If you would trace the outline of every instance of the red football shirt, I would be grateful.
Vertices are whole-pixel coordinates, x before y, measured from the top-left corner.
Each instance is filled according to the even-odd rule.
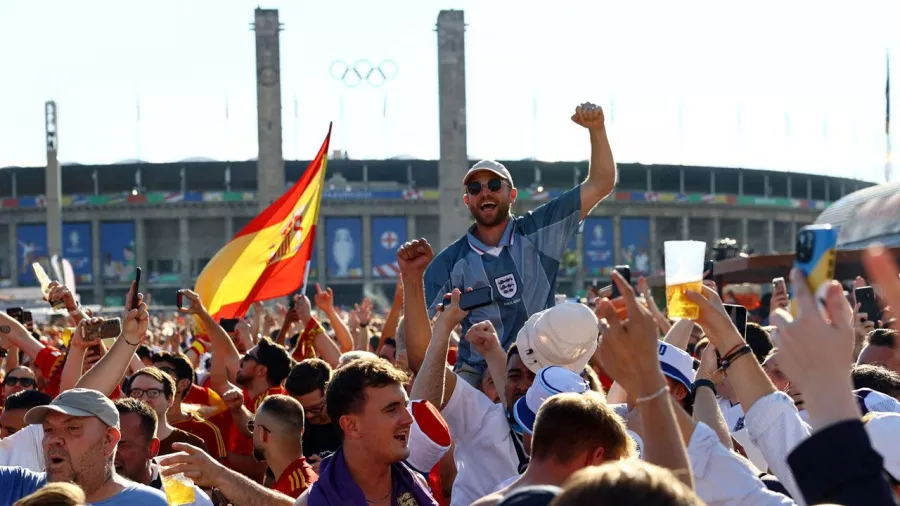
[[[292,463],[273,484],[274,489],[291,497],[297,498],[319,478],[303,456]]]
[[[252,455],[253,449],[252,439],[245,436],[238,427],[233,424],[231,425],[229,447],[231,451],[239,455]],[[247,389],[242,389],[244,397],[244,406],[252,413],[256,413],[259,406],[269,395],[286,395],[286,391],[280,386],[271,387],[251,400]]]

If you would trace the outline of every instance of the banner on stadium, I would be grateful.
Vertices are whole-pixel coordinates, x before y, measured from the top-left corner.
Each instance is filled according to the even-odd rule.
[[[76,223],[62,223],[62,257],[70,262],[74,274],[75,280],[78,284],[84,283],[89,284],[93,282],[92,242],[91,223],[87,222],[80,222]]]
[[[372,237],[372,276],[378,278],[396,278],[399,274],[399,268],[396,258],[396,254],[400,246],[407,241],[407,217],[374,217],[371,219]]]
[[[621,237],[620,263],[630,265],[633,274],[646,275],[650,274],[651,270],[650,265],[650,247],[649,243],[650,233],[650,223],[648,218],[624,218],[620,219]]]
[[[612,218],[598,217],[589,217],[584,220],[583,231],[583,265],[587,275],[596,277],[608,276],[615,264],[614,243],[613,222]]]
[[[124,221],[120,222],[100,222],[100,244],[103,282],[111,284],[129,283],[134,279],[136,258],[135,239],[135,224],[131,221]]]
[[[327,275],[329,279],[354,279],[362,277],[362,219],[357,217],[347,218],[332,217],[325,220],[326,237]]]
[[[38,286],[38,282],[33,272],[32,263],[39,262],[44,268],[46,272],[52,272],[49,261],[47,239],[47,228],[45,224],[30,224],[28,225],[18,225],[16,231],[18,246],[18,268],[17,277],[19,286]]]

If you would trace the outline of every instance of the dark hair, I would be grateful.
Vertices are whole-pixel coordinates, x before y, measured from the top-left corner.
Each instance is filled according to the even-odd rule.
[[[855,365],[852,369],[852,377],[854,389],[868,388],[892,397],[900,394],[900,374],[883,366],[872,364]]]
[[[531,451],[531,458],[537,460],[552,460],[558,463],[566,463],[587,451],[592,452],[598,448],[603,448],[605,460],[617,460],[630,457],[636,454],[635,444],[627,433],[624,422],[604,401],[602,396],[594,391],[583,394],[569,393],[554,395],[542,404],[535,419]]]
[[[360,413],[366,401],[366,388],[379,388],[394,385],[404,385],[408,380],[406,374],[390,365],[387,360],[379,359],[360,359],[354,360],[336,371],[328,384],[326,394],[326,410],[329,417],[334,423],[338,423],[342,416],[353,413]]]
[[[520,355],[517,345],[517,344],[514,343],[507,351],[507,365],[514,355],[515,356]]]
[[[272,395],[265,398],[263,402],[257,409],[257,413],[264,411],[273,415],[279,422],[291,425],[295,428],[299,427],[300,431],[288,431],[300,438],[304,429],[305,414],[302,406],[298,401],[291,397],[284,395]]]
[[[5,409],[8,411],[23,409],[30,409],[35,407],[48,405],[52,401],[51,397],[44,393],[34,389],[20,391],[7,397],[5,403]]]
[[[578,506],[590,504],[612,504],[626,506],[695,506],[705,504],[690,488],[686,486],[669,470],[638,460],[631,460],[606,463],[599,466],[589,466],[574,473],[566,482],[561,493],[551,504],[555,506]]]
[[[151,361],[155,365],[160,362],[167,362],[171,364],[175,370],[176,377],[175,380],[178,381],[185,379],[189,380],[193,385],[194,381],[194,368],[187,356],[181,353],[174,353],[165,351],[161,351],[154,354]]]
[[[761,364],[774,346],[772,342],[768,331],[760,325],[749,321],[746,326],[745,339],[757,360]]]
[[[173,399],[175,393],[176,381],[168,374],[155,367],[144,367],[136,372],[129,378],[127,386],[127,392],[130,396],[131,386],[134,379],[142,375],[151,377],[162,384],[164,395],[167,400]]]
[[[389,338],[385,338],[383,344],[382,342],[382,346],[392,346],[396,349],[397,348],[397,344],[395,339],[388,337]]]
[[[289,354],[285,348],[265,337],[262,337],[257,344],[258,350],[258,357],[259,363],[267,368],[267,378],[271,386],[276,386],[281,384],[287,377],[291,370],[292,364],[292,360]]]
[[[301,361],[292,368],[285,382],[285,389],[290,396],[299,396],[308,394],[317,390],[321,390],[324,392],[333,374],[331,366],[326,362],[320,359],[312,358]]]
[[[142,344],[136,349],[135,353],[138,357],[142,359],[147,358],[151,358],[153,354],[149,346]]]
[[[880,346],[894,348],[898,335],[900,335],[896,330],[885,328],[878,328],[869,332],[866,338],[866,345]]]
[[[131,398],[123,398],[115,401],[114,403],[121,417],[123,415],[130,413],[136,414],[140,417],[141,421],[140,425],[144,436],[148,441],[155,437],[158,425],[158,417],[154,410],[146,402]]]

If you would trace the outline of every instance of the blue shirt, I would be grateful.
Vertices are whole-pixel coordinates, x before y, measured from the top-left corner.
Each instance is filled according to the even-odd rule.
[[[492,247],[484,244],[473,235],[474,225],[465,235],[438,254],[425,272],[426,302],[429,306],[429,313],[433,315],[438,304],[443,302],[443,296],[454,288],[462,289],[489,286],[492,290],[492,304],[472,310],[462,324],[464,334],[474,324],[487,320],[492,321],[505,351],[514,343],[518,332],[531,315],[554,306],[558,270],[567,244],[576,233],[580,222],[581,198],[579,185],[523,216],[514,217],[510,220],[498,246]],[[457,367],[464,363],[480,371],[485,367],[485,359],[465,341],[460,339]]]
[[[6,467],[0,466],[0,506],[11,506],[17,501],[35,492],[46,484],[46,473],[38,473],[19,467]],[[134,483],[117,494],[104,501],[89,503],[94,506],[167,506],[168,502],[164,493],[143,485]]]

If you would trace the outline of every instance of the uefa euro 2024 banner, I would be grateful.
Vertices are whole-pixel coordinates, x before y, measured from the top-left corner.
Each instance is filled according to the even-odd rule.
[[[18,259],[17,265],[18,269],[17,276],[19,286],[37,286],[38,283],[33,271],[32,264],[37,261],[43,266],[46,272],[51,272],[47,244],[47,230],[45,224],[17,225]]]
[[[101,222],[100,227],[102,275],[104,281],[110,283],[127,283],[133,281],[135,269],[135,226],[133,221],[121,222]]]
[[[608,276],[615,264],[614,245],[613,222],[612,218],[598,217],[584,219],[583,226],[583,262],[586,273],[590,276]]]
[[[649,243],[650,229],[649,218],[623,218],[620,220],[621,232],[621,259],[623,264],[631,265],[632,274],[639,274],[646,275],[650,273],[650,266],[649,255],[650,247]]]
[[[17,226],[18,260],[18,267],[17,278],[20,286],[36,286],[38,283],[33,271],[32,264],[38,261],[52,277],[53,273],[50,262],[47,240],[47,228],[45,224],[30,224]],[[62,257],[68,260],[72,267],[77,283],[91,283],[93,279],[92,246],[91,227],[90,223],[62,223]]]
[[[407,241],[407,217],[373,217],[371,221],[372,235],[372,276],[378,278],[396,278],[400,272],[396,257],[397,252],[400,246]]]
[[[69,261],[73,269],[77,283],[93,283],[92,244],[91,224],[87,222],[82,223],[64,223],[62,229],[62,256]]]
[[[362,277],[362,219],[357,217],[347,218],[330,217],[325,219],[326,237],[327,274],[329,279],[357,279]]]

